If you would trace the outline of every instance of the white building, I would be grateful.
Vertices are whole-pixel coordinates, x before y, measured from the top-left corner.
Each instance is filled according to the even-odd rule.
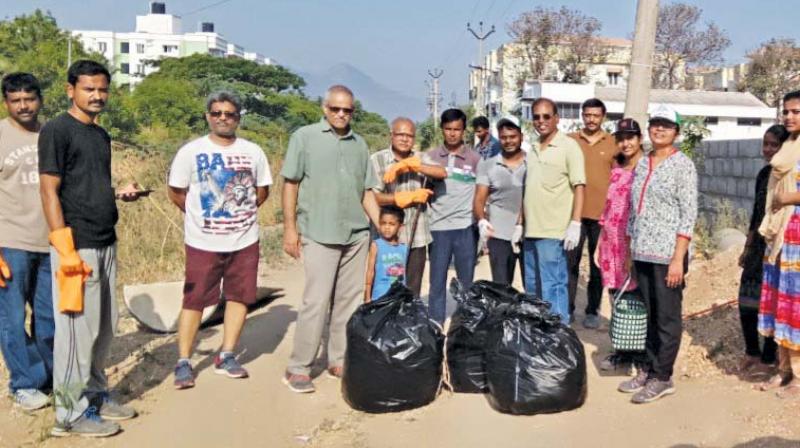
[[[114,71],[113,80],[119,85],[135,85],[156,68],[146,62],[168,57],[181,57],[200,53],[220,57],[236,57],[250,60],[263,65],[273,64],[273,61],[256,52],[248,52],[241,46],[228,41],[225,37],[215,31],[213,23],[207,22],[201,23],[199,31],[183,33],[181,17],[166,13],[166,3],[151,2],[149,14],[136,16],[136,27],[134,32],[123,32],[84,30],[73,30],[72,35],[80,39],[87,50],[99,52],[106,57]]]
[[[776,123],[776,112],[750,93],[746,92],[663,90],[654,88],[649,95],[651,108],[661,104],[671,105],[680,115],[687,117],[693,116],[704,117],[711,134],[706,140],[725,140],[760,139],[768,127]],[[532,118],[531,103],[538,98],[546,97],[554,101],[558,105],[560,119],[559,128],[565,131],[573,131],[581,126],[580,107],[583,101],[590,98],[598,98],[604,102],[607,108],[607,118],[610,123],[623,117],[627,89],[616,87],[606,87],[588,84],[570,84],[539,81],[525,84],[521,100],[521,114],[524,121],[529,123]]]

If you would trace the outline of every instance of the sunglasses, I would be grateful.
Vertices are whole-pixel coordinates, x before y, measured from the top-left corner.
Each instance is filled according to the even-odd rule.
[[[330,106],[326,106],[329,111],[335,115],[340,113],[344,113],[346,115],[350,115],[354,112],[354,108],[347,108]]]
[[[533,121],[539,121],[541,120],[546,121],[550,120],[553,116],[554,115],[546,114],[533,114]]]
[[[219,111],[211,111],[207,113],[212,117],[217,118],[223,117],[224,119],[231,118],[235,119],[239,117],[239,113],[237,112]]]

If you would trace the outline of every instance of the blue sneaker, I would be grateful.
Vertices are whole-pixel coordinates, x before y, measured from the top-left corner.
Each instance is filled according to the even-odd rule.
[[[50,434],[57,437],[63,437],[71,435],[77,435],[85,437],[107,437],[115,434],[120,431],[120,426],[116,423],[102,419],[94,406],[90,406],[86,410],[78,419],[70,423],[57,422]]]
[[[179,390],[184,389],[195,387],[195,383],[193,371],[191,364],[188,362],[180,362],[175,366],[174,377],[174,387]]]
[[[247,371],[239,363],[233,355],[229,355],[223,358],[222,359],[219,354],[215,358],[214,362],[215,368],[215,373],[222,375],[226,375],[231,378],[247,378],[249,375]]]

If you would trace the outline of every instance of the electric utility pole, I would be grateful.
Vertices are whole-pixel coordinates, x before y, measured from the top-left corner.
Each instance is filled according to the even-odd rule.
[[[638,0],[632,56],[627,87],[626,103],[624,116],[633,118],[643,125],[647,120],[647,110],[651,85],[653,57],[658,14],[659,10],[658,0]]]
[[[470,65],[471,68],[478,70],[479,74],[478,78],[477,99],[478,111],[476,111],[477,115],[485,115],[485,72],[483,52],[483,43],[491,34],[495,32],[495,28],[493,24],[490,30],[484,33],[482,20],[479,23],[479,31],[477,32],[471,27],[470,23],[467,23],[467,30],[478,40],[479,46],[479,54],[478,65]]]
[[[443,70],[436,68],[428,70],[428,74],[432,79],[431,88],[431,92],[429,100],[429,105],[431,110],[433,127],[436,129],[439,116],[440,88],[439,79],[443,74]]]

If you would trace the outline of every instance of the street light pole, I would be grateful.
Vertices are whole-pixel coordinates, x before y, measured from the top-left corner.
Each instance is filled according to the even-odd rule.
[[[479,24],[479,33],[472,29],[470,23],[467,23],[467,30],[479,41],[479,57],[477,66],[471,66],[471,67],[479,70],[479,77],[477,93],[477,102],[479,110],[478,115],[483,115],[486,113],[485,108],[485,74],[484,76],[485,70],[483,56],[483,43],[491,34],[495,32],[494,24],[489,31],[485,33],[483,31],[483,24],[482,20]]]
[[[636,119],[641,125],[645,123],[648,117],[647,112],[651,84],[653,57],[658,14],[659,10],[658,0],[638,0],[634,38],[627,90],[625,110],[624,116]]]

